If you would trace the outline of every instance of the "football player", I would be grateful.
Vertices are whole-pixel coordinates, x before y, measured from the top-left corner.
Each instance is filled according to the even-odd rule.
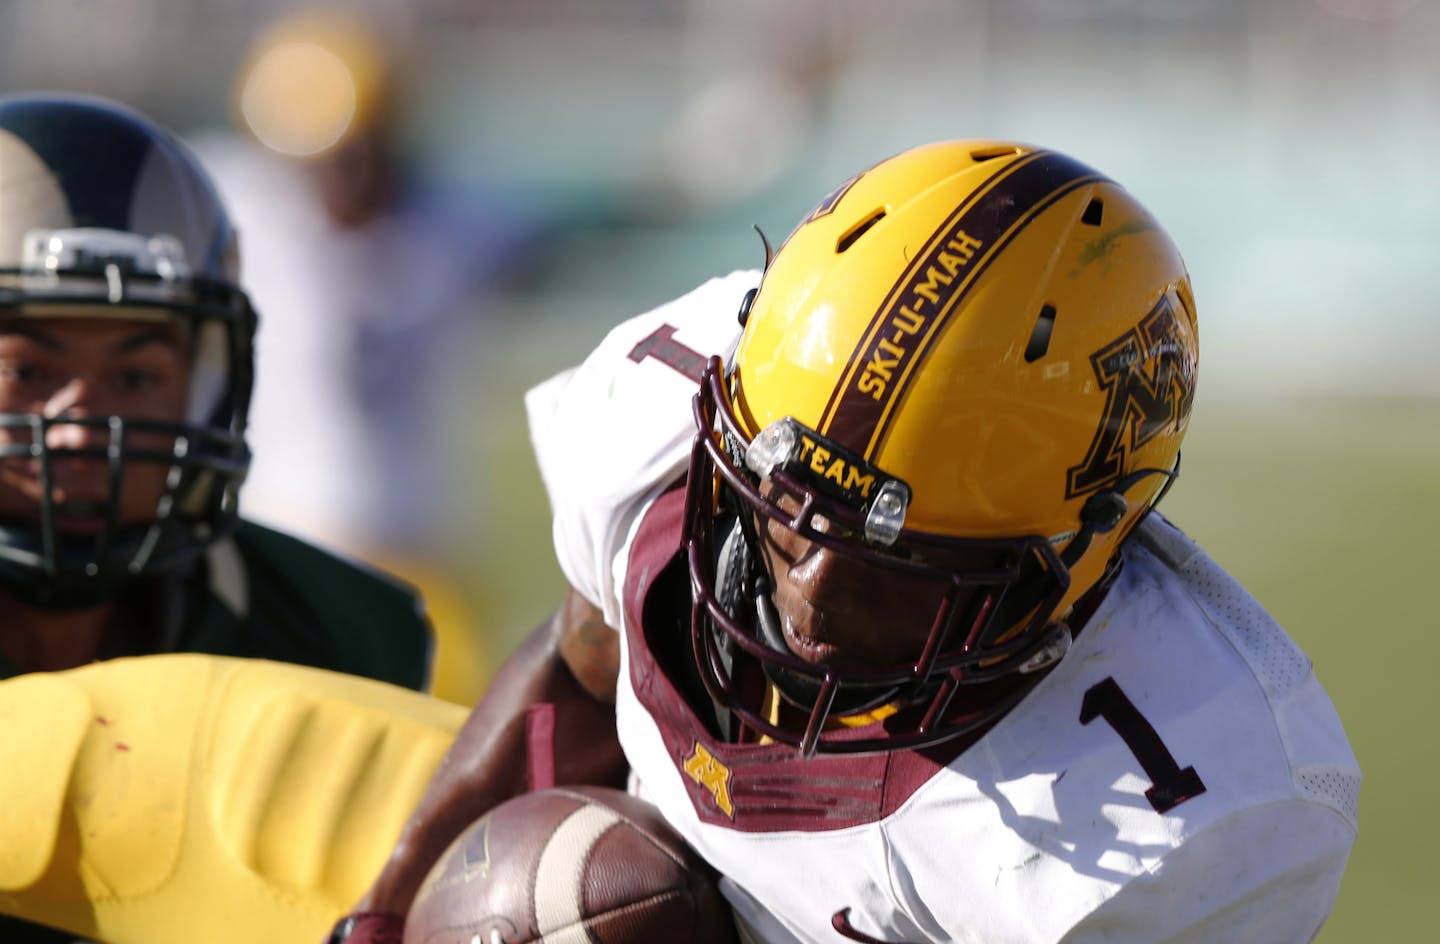
[[[374,942],[396,932],[425,870],[462,826],[523,784],[526,701],[555,703],[554,766],[559,781],[632,775],[632,783],[715,868],[747,938],[768,941],[1166,942],[1311,941],[1329,914],[1355,835],[1359,771],[1338,718],[1304,655],[1245,590],[1154,508],[1176,476],[1195,391],[1198,351],[1195,298],[1181,257],[1161,226],[1117,183],[1060,153],[1007,142],[953,141],[912,149],[844,181],[802,221],[762,272],[728,275],[616,328],[585,362],[527,395],[534,442],[553,508],[555,549],[572,589],[555,616],[525,643],[475,710],[379,879],[334,937]]]
[[[29,94],[0,97],[0,676],[73,667],[116,656],[179,651],[227,654],[291,662],[368,676],[419,690],[428,683],[431,637],[417,598],[409,589],[313,547],[239,519],[239,495],[250,457],[245,439],[256,315],[238,283],[237,236],[203,169],[174,136],[127,107],[95,97]],[[9,942],[31,932],[6,925],[0,933]]]

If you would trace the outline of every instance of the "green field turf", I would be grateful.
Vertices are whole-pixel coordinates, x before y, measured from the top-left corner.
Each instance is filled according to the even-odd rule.
[[[1313,657],[1318,675],[1336,704],[1364,772],[1360,835],[1336,911],[1319,939],[1323,943],[1431,940],[1433,921],[1425,907],[1435,873],[1428,854],[1440,847],[1432,790],[1440,773],[1440,625],[1428,587],[1440,591],[1439,556],[1431,542],[1440,536],[1440,400],[1372,399],[1212,404],[1201,397],[1184,452],[1183,476],[1166,499],[1164,510],[1250,588]],[[494,375],[484,459],[493,481],[486,531],[507,538],[472,547],[499,651],[551,608],[562,586],[549,550],[548,514],[507,376]],[[549,365],[517,362],[510,368],[531,377],[543,376]]]
[[[1431,591],[1440,589],[1439,556],[1433,543],[1440,534],[1440,400],[1335,400],[1260,406],[1199,405],[1185,449],[1184,478],[1166,501],[1166,510],[1250,588],[1308,652],[1340,713],[1364,774],[1360,803],[1360,834],[1336,910],[1319,940],[1326,943],[1434,940],[1434,921],[1426,906],[1436,874],[1429,855],[1440,847],[1440,827],[1434,813],[1434,787],[1440,772],[1440,625]]]

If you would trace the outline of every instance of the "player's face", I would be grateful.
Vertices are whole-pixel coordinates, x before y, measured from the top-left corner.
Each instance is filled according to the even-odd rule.
[[[775,588],[772,595],[788,647],[798,656],[808,662],[846,668],[889,666],[914,661],[927,642],[939,605],[950,585],[942,579],[887,569],[882,571],[871,564],[821,546],[773,520],[763,518],[760,525],[762,552]],[[985,561],[956,559],[926,561],[937,566],[962,568],[988,566]],[[777,504],[793,514],[799,503],[789,496],[780,496]]]
[[[190,374],[190,356],[183,330],[172,321],[101,318],[11,318],[0,319],[0,413],[38,414],[49,418],[118,417],[174,422],[184,417]],[[112,501],[110,464],[102,457],[57,457],[52,463],[51,495],[57,506],[61,530],[88,534],[103,528],[105,507]],[[27,520],[38,519],[43,498],[39,458],[0,460],[0,515]],[[127,463],[120,490],[119,522],[130,523],[152,519],[163,492],[168,466],[162,463]],[[107,446],[111,435],[103,428],[61,423],[50,428],[45,441],[50,450]],[[171,451],[174,438],[163,434],[129,432],[126,447]],[[27,428],[0,428],[0,444],[30,443],[32,434]]]

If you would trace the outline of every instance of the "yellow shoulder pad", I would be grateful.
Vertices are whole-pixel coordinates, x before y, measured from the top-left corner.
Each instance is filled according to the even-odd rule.
[[[11,891],[29,887],[39,879],[51,860],[60,826],[61,815],[73,766],[88,728],[94,723],[89,698],[81,688],[58,676],[35,674],[0,681],[0,769],[8,773],[0,779],[0,890]]]
[[[0,683],[1,759],[41,775],[0,779],[0,826],[15,830],[0,833],[0,910],[116,944],[246,944],[253,941],[316,941],[368,886],[468,712],[456,705],[371,680],[281,663],[176,653],[114,660],[59,674]]]

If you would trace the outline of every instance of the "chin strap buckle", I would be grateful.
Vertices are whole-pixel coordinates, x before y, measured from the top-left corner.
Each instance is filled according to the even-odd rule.
[[[1067,624],[1063,622],[1058,622],[1049,627],[1048,636],[1038,649],[1018,667],[1019,674],[1029,674],[1049,667],[1061,661],[1071,648],[1073,636]]]

